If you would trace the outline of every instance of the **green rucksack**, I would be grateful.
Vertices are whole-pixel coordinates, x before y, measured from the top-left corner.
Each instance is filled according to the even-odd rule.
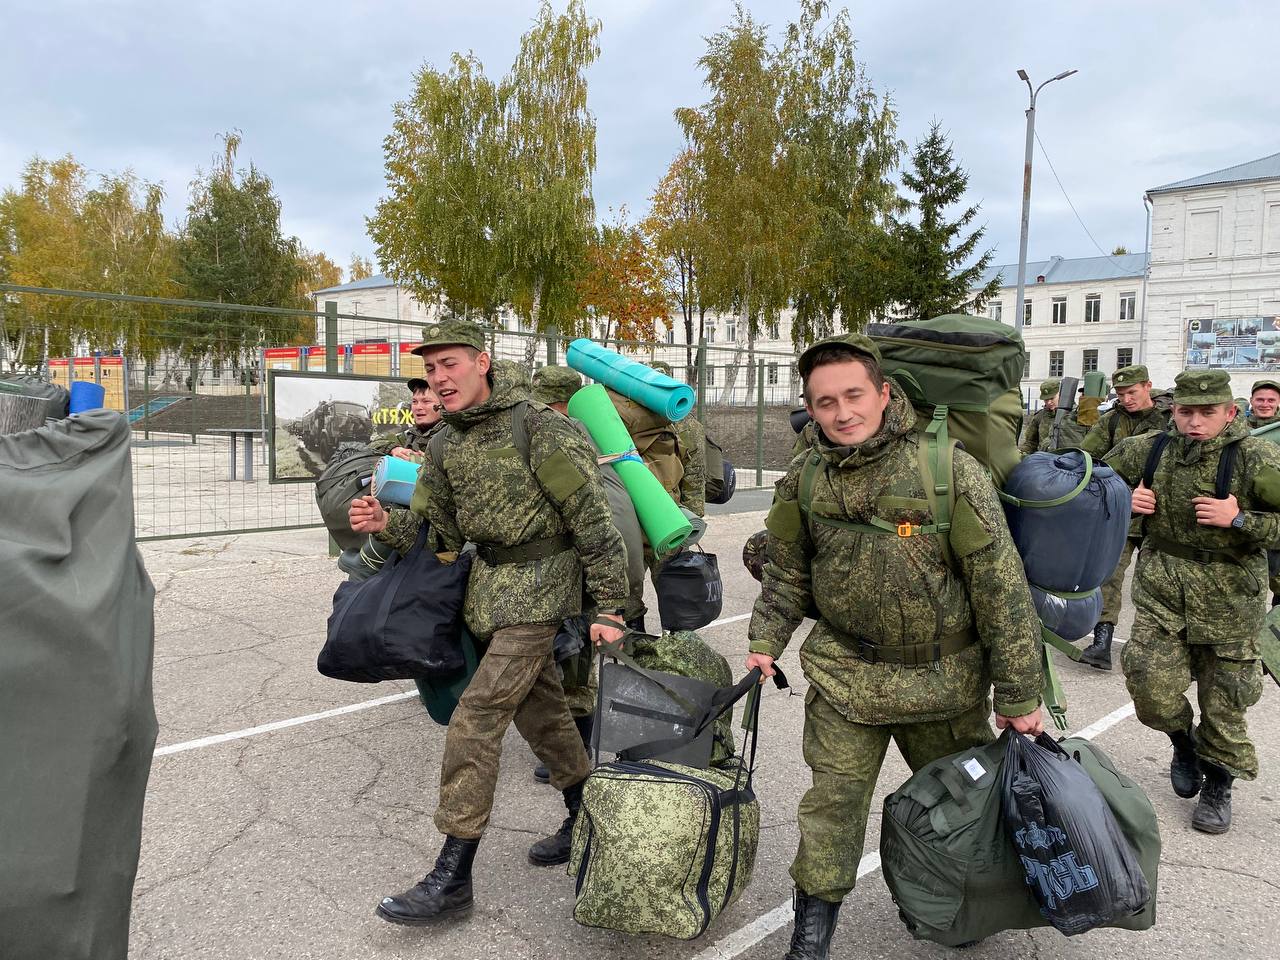
[[[880,855],[886,883],[912,936],[953,947],[981,940],[997,932],[1049,926],[1027,885],[1027,873],[1001,819],[1001,774],[1006,750],[1003,738],[926,764],[885,800],[880,840]],[[1071,738],[1061,741],[1060,748],[1080,763],[1100,790],[1135,856],[1152,895],[1145,908],[1107,925],[1144,931],[1154,925],[1160,846],[1159,821],[1143,789],[1116,769],[1104,752],[1087,739]]]
[[[367,539],[367,535],[354,532],[350,526],[348,511],[353,500],[370,492],[367,483],[382,455],[365,443],[347,442],[339,446],[316,481],[315,496],[322,519],[332,538],[343,551],[359,551]]]

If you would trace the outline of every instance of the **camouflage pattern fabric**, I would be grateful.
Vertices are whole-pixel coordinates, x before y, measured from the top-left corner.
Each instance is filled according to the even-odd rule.
[[[369,445],[374,450],[384,455],[390,455],[392,450],[398,447],[404,447],[418,453],[425,453],[428,439],[438,422],[425,430],[415,425],[409,425],[403,431],[378,437],[372,440]]]
[[[1145,538],[1134,576],[1133,597],[1137,612],[1131,637],[1121,657],[1139,721],[1157,730],[1187,729],[1193,712],[1184,694],[1194,680],[1201,708],[1200,756],[1247,780],[1256,776],[1256,757],[1244,729],[1244,714],[1261,693],[1258,635],[1265,619],[1268,576],[1266,549],[1280,537],[1280,449],[1264,440],[1248,437],[1248,426],[1238,417],[1215,439],[1195,442],[1174,433],[1155,472],[1156,512],[1145,520]],[[1247,516],[1242,530],[1197,525],[1191,499],[1214,494],[1219,457],[1225,445],[1234,440],[1240,445],[1230,490]],[[1121,441],[1106,460],[1131,486],[1138,483],[1155,438],[1150,434]],[[1158,550],[1151,537],[1196,549],[1234,551],[1238,561],[1198,562]]]
[[[503,736],[512,722],[551,774],[551,785],[560,791],[583,780],[590,771],[590,762],[568,710],[552,651],[557,626],[536,624],[499,629],[492,639],[448,724],[434,824],[441,833],[466,839],[480,838],[488,823],[493,801]]]
[[[1079,446],[1096,459],[1102,459],[1120,440],[1152,432],[1163,433],[1170,426],[1170,415],[1168,410],[1156,405],[1144,410],[1130,413],[1118,405],[1103,414]]]
[[[1098,622],[1114,624],[1118,623],[1122,605],[1122,594],[1123,582],[1139,541],[1129,538],[1126,542],[1115,570],[1101,588],[1102,598],[1102,609]]]
[[[593,664],[593,669],[588,670],[586,683],[565,690],[565,698],[572,718],[578,718],[594,714],[597,708],[599,680],[599,675]]]
[[[744,544],[742,556],[743,565],[755,580],[762,581],[768,538],[768,529],[756,532],[749,537]]]
[[[444,420],[456,431],[443,450],[443,470],[438,473],[430,456],[425,460],[410,508],[430,521],[445,550],[459,551],[466,541],[508,548],[566,534],[572,537],[573,547],[539,559],[493,566],[481,560],[472,566],[464,611],[465,621],[475,637],[486,638],[501,628],[530,623],[555,624],[582,611],[583,582],[600,608],[610,610],[626,607],[628,586],[622,545],[597,468],[595,451],[570,423],[558,413],[533,401],[526,420],[530,449],[528,466],[514,445],[509,407],[528,397],[527,376],[512,363],[494,363],[492,396],[484,403],[463,411],[444,413]]]
[[[1280,414],[1270,417],[1263,418],[1253,414],[1249,414],[1246,421],[1250,429],[1257,429],[1280,421]]]
[[[422,518],[410,510],[383,505],[387,507],[388,519],[386,527],[374,536],[382,542],[391,546],[404,556],[413,545],[419,533]],[[412,424],[400,433],[377,438],[369,446],[387,456],[397,447],[404,447],[425,456],[430,438],[443,422],[438,421],[425,431]]]
[[[533,399],[548,404],[559,402],[567,403],[583,385],[582,376],[576,371],[568,367],[550,364],[540,368],[533,373],[531,381]]]
[[[986,699],[994,681],[996,710],[1006,716],[1026,715],[1038,707],[1042,678],[1039,625],[1023,570],[993,486],[977,460],[958,450],[954,459],[955,506],[949,540],[959,571],[949,569],[937,535],[877,535],[805,520],[796,501],[803,459],[797,459],[778,483],[767,523],[769,532],[762,592],[755,604],[749,631],[750,651],[780,657],[812,602],[820,616],[799,654],[805,675],[849,721],[864,724],[891,724],[951,719]],[[821,435],[808,455],[826,461],[811,490],[814,516],[865,524],[876,517],[923,526],[933,520],[919,474],[914,411],[895,385],[882,431],[856,448],[830,446]],[[981,641],[924,668],[859,659],[853,637],[886,647],[927,643],[971,629]]]
[[[866,826],[875,787],[890,739],[894,741],[913,772],[944,756],[994,741],[988,718],[991,705],[985,700],[949,720],[883,725],[865,725],[850,721],[813,686],[806,694],[802,755],[812,772],[812,783],[799,804],[800,844],[790,872],[797,887],[809,895],[836,904],[854,888],[865,839]]]
[[[679,486],[678,503],[700,517],[705,515],[706,461],[706,435],[704,426],[691,414],[674,425],[678,440],[679,454],[684,470]]]
[[[1053,443],[1054,421],[1056,412],[1042,408],[1032,416],[1023,434],[1018,448],[1025,454],[1079,446],[1085,437],[1086,428],[1077,422],[1075,410],[1066,414],[1058,430],[1058,443]]]

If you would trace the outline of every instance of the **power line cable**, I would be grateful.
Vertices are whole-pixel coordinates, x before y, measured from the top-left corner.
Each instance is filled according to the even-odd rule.
[[[1049,167],[1065,199],[1081,227],[1100,254],[1112,262],[1120,270],[1126,269],[1115,256],[1106,252],[1098,243],[1080,216],[1058,174],[1037,131],[1034,135],[1039,146],[1041,153]]]

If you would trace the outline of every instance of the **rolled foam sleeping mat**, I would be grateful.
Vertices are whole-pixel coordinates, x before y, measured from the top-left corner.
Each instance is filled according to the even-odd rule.
[[[420,466],[412,462],[389,456],[383,456],[375,467],[371,483],[371,494],[381,502],[408,507],[417,482]]]
[[[1043,590],[1033,584],[1030,590],[1037,613],[1043,625],[1058,636],[1069,641],[1082,637],[1092,632],[1101,614],[1102,600],[1100,588],[1096,588],[1085,595],[1061,595]]]
[[[662,556],[679,547],[692,532],[692,526],[649,468],[638,458],[614,461],[611,465],[627,490],[647,539],[657,555]],[[634,445],[604,387],[598,383],[578,390],[569,402],[568,414],[585,426],[603,455],[623,454],[634,450]]]
[[[691,387],[644,364],[625,357],[588,339],[582,338],[570,342],[565,359],[570,367],[668,419],[673,423],[680,421],[691,412],[695,403],[695,393]]]

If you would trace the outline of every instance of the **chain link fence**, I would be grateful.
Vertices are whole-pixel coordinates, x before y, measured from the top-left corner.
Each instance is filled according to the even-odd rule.
[[[133,489],[138,539],[150,540],[321,526],[312,483],[272,483],[268,474],[272,456],[297,455],[282,430],[270,436],[268,388],[271,370],[350,373],[402,381],[421,372],[421,360],[409,351],[420,342],[421,322],[338,313],[336,303],[315,311],[71,291],[0,284],[0,373],[35,374],[68,387],[79,379],[102,384],[108,406],[128,416],[133,430]],[[798,402],[799,384],[794,355],[756,350],[747,344],[686,346],[678,344],[610,341],[596,340],[641,362],[664,361],[698,392],[697,415],[738,470],[740,489],[772,485],[790,461],[794,438],[788,415]],[[517,328],[490,330],[490,354],[534,370],[547,363],[564,363],[567,339]],[[392,432],[396,427],[383,424],[375,432]]]

